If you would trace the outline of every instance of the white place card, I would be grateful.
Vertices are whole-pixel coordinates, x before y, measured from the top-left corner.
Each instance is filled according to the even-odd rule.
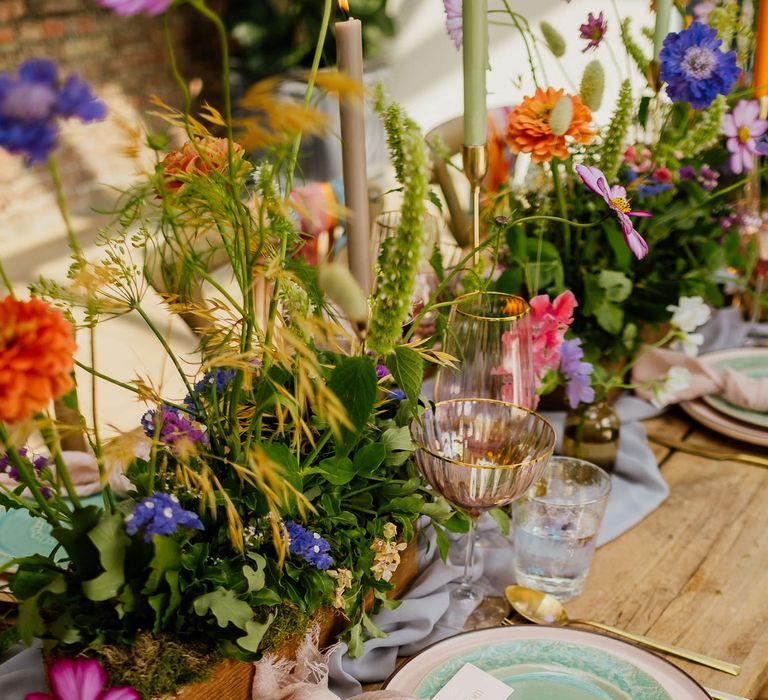
[[[507,700],[515,690],[490,674],[467,662],[431,700]]]

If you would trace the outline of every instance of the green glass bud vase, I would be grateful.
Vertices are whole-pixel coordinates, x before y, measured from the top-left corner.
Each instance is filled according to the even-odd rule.
[[[586,460],[599,466],[610,473],[614,470],[619,447],[620,421],[616,412],[606,399],[589,404],[581,404],[575,409],[571,409],[566,413],[562,450],[562,454]]]

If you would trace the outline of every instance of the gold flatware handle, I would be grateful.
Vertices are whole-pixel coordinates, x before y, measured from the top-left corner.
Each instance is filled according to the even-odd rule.
[[[747,698],[722,691],[717,690],[709,688],[705,688],[705,690],[712,700],[749,700]]]
[[[742,668],[735,664],[721,660],[645,637],[622,630],[597,622],[586,620],[570,620],[570,624],[587,625],[636,642],[647,647],[661,651],[735,676],[740,674]]]
[[[768,459],[746,453],[720,451],[704,445],[699,445],[670,439],[651,434],[649,434],[648,439],[665,447],[690,454],[720,461],[736,461],[762,467],[768,468]]]

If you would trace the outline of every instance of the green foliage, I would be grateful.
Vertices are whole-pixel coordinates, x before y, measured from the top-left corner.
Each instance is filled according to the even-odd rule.
[[[621,39],[627,53],[634,63],[641,75],[648,77],[650,68],[650,60],[643,51],[637,44],[631,35],[629,29],[631,21],[628,17],[621,22],[620,31]]]
[[[678,151],[684,153],[689,158],[694,158],[704,151],[713,147],[719,139],[723,120],[727,109],[727,101],[724,96],[718,95],[710,106],[697,115],[696,124],[689,127],[684,137],[676,145]]]
[[[616,106],[602,143],[598,165],[611,184],[616,177],[619,167],[632,112],[633,100],[630,80],[626,79],[621,85]]]

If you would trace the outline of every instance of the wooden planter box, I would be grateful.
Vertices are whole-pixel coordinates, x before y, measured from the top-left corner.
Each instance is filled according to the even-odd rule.
[[[214,675],[209,681],[183,688],[175,695],[175,700],[252,700],[252,684],[254,673],[253,664],[231,660],[223,660],[214,671]],[[418,573],[417,566],[417,545],[415,538],[401,554],[401,563],[391,579],[395,586],[390,597],[399,597],[405,592]],[[325,608],[318,612],[317,621],[320,625],[319,647],[328,646],[331,641],[344,627],[345,620],[341,614],[331,608]],[[290,658],[295,651],[295,647],[287,647],[281,651],[283,656]],[[366,602],[366,606],[369,610],[373,603],[373,595]]]

